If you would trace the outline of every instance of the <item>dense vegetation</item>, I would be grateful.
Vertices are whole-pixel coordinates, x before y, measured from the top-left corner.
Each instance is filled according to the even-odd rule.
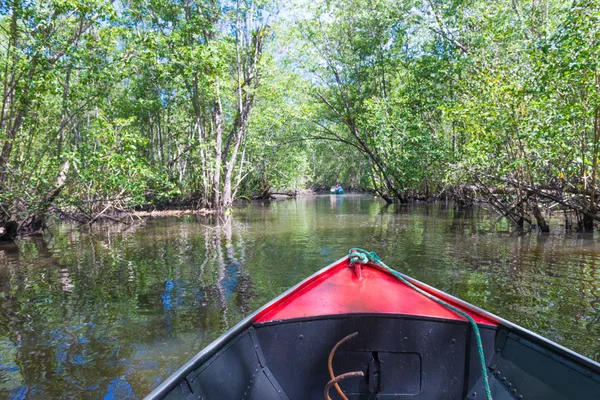
[[[99,215],[147,204],[185,200],[195,207],[224,211],[238,197],[336,184],[372,190],[388,201],[406,202],[419,198],[450,198],[467,207],[476,200],[486,201],[519,226],[536,225],[548,231],[543,209],[562,209],[580,230],[591,230],[599,215],[600,189],[598,171],[600,131],[600,4],[594,0],[538,0],[534,1],[348,0],[308,2],[294,6],[272,0],[148,0],[57,0],[45,1],[1,0],[0,5],[0,216],[6,235],[39,231],[50,213],[75,216],[85,222],[93,222]]]

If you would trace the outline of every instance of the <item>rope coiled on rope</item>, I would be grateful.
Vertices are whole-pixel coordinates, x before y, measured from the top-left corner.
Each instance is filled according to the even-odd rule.
[[[349,252],[349,257],[350,263],[357,263],[364,264],[371,262],[381,267],[409,287],[446,308],[458,314],[467,319],[471,326],[475,337],[485,392],[488,400],[493,400],[490,387],[485,358],[480,331],[475,320],[469,314],[458,308],[453,306],[416,286],[406,279],[400,273],[389,267],[384,263],[380,259],[375,252],[371,252],[358,248],[352,248]]]

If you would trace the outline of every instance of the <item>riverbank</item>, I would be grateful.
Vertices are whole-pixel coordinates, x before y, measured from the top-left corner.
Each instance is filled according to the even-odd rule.
[[[202,201],[200,197],[187,196],[162,199],[148,198],[145,204],[132,204],[131,200],[123,198],[63,203],[59,202],[48,208],[46,216],[32,215],[20,221],[7,221],[0,229],[0,241],[11,241],[25,237],[39,235],[55,220],[70,222],[88,226],[100,222],[108,222],[129,224],[144,218],[173,217],[191,215],[205,216],[229,213],[228,209],[218,210],[201,207]],[[514,192],[506,189],[490,188],[484,189],[471,185],[448,187],[434,196],[413,192],[407,201],[395,203],[406,204],[444,202],[462,210],[467,210],[476,207],[487,207],[493,209],[500,218],[505,218],[519,230],[548,232],[554,228],[548,221],[554,215],[563,215],[563,225],[568,229],[583,231],[583,221],[586,214],[581,211],[564,206],[558,201],[547,201],[534,204],[528,208],[522,207],[517,209],[512,204]],[[292,198],[301,198],[319,195],[330,194],[328,187],[313,187],[308,189],[285,192],[272,191],[266,197],[257,195],[248,197],[241,195],[233,202],[233,207],[240,207],[254,201],[263,202],[280,201]],[[368,193],[375,198],[379,198],[390,204],[389,199],[366,189],[349,188],[343,196]]]

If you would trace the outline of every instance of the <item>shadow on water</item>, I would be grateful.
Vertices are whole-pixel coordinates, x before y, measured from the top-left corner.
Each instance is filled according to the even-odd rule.
[[[235,210],[234,218],[194,217],[150,220],[125,232],[114,229],[84,232],[69,226],[57,226],[47,238],[0,246],[0,398],[140,398],[223,331],[275,296],[323,266],[344,255],[352,245],[375,251],[391,266],[544,335],[593,358],[600,359],[600,241],[592,236],[556,231],[549,235],[526,234],[511,235],[511,225],[482,209],[456,210],[448,204],[388,206],[370,196],[333,196],[328,195],[262,204],[254,203]]]

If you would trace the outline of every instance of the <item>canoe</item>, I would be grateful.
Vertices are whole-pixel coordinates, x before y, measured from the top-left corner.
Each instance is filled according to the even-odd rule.
[[[426,399],[596,399],[600,399],[600,364],[521,327],[389,268],[372,253],[352,249],[350,254],[314,274],[246,318],[201,351],[148,395],[146,399],[248,399],[252,400],[341,399],[365,400]]]

